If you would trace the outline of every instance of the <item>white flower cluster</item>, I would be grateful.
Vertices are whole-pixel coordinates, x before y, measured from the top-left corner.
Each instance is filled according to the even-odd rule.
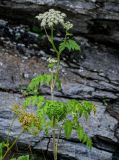
[[[48,58],[47,62],[48,61],[50,63],[57,63],[57,60],[53,58]]]
[[[55,9],[50,9],[50,10],[42,14],[40,14],[37,16],[36,17],[40,22],[41,20],[41,27],[47,27],[47,26],[51,28],[52,27],[56,25],[61,24],[64,28],[68,30],[74,26],[69,22],[65,22],[66,14],[59,11],[53,10]]]
[[[51,27],[58,24],[58,23],[63,24],[64,23],[64,19],[66,16],[66,14],[62,13],[59,11],[53,10],[55,9],[50,9],[49,11],[42,14],[40,14],[37,16],[36,17],[37,19],[41,21],[41,27],[43,27],[47,26]]]
[[[73,26],[73,24],[71,22],[67,21],[67,22],[63,24],[63,25],[66,30],[70,30]]]

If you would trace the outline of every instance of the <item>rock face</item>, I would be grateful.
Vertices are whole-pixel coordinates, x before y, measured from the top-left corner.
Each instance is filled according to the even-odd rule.
[[[69,0],[65,1],[59,0],[49,0],[45,1],[37,0],[2,0],[0,3],[0,18],[1,16],[0,25],[0,139],[5,139],[8,133],[8,129],[14,116],[11,110],[12,105],[17,102],[18,103],[23,100],[22,98],[21,91],[35,75],[47,72],[47,58],[50,54],[54,55],[51,50],[49,52],[50,47],[47,43],[46,38],[40,34],[40,39],[38,34],[33,32],[34,26],[38,25],[34,17],[37,13],[42,12],[50,8],[56,8],[68,14],[68,18],[73,22],[75,27],[73,31],[76,39],[81,45],[81,53],[65,53],[62,57],[61,67],[62,93],[55,91],[55,96],[64,100],[72,98],[89,100],[94,102],[97,107],[97,113],[95,117],[92,115],[88,126],[81,118],[81,122],[85,125],[86,129],[89,125],[89,134],[92,138],[94,143],[93,149],[90,151],[83,145],[78,140],[74,132],[70,141],[67,141],[62,133],[59,145],[59,159],[62,160],[66,159],[77,160],[81,159],[84,160],[119,160],[119,123],[118,125],[119,117],[119,56],[118,51],[119,47],[119,3],[115,0],[97,0],[93,1],[79,0]],[[20,150],[24,150],[23,147],[26,146],[26,151],[30,144],[34,152],[41,153],[42,151],[47,152],[48,149],[49,157],[52,150],[52,137],[48,137],[41,135],[34,137],[26,133],[24,133],[17,143]],[[12,128],[11,127],[10,139],[13,140],[21,130],[20,125],[16,119]],[[42,87],[40,92],[46,96],[49,96],[49,88]],[[60,37],[56,37],[56,41],[60,41]]]

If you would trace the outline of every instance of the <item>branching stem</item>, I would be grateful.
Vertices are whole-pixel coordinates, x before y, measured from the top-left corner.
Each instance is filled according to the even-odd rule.
[[[16,138],[13,142],[11,146],[9,147],[5,153],[2,158],[2,160],[4,160],[7,155],[14,146],[15,145],[17,141],[20,137],[24,131],[22,131]]]

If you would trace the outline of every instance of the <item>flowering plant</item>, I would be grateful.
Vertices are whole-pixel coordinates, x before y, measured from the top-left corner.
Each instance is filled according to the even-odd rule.
[[[75,50],[80,51],[80,46],[71,37],[72,33],[71,35],[70,31],[74,25],[68,21],[65,20],[66,16],[66,14],[59,11],[53,10],[55,9],[51,9],[43,14],[39,14],[39,15],[35,17],[42,23],[40,23],[41,27],[45,30],[46,35],[53,49],[56,54],[56,58],[49,58],[48,61],[48,66],[50,73],[40,75],[32,79],[30,83],[27,88],[27,97],[24,102],[22,111],[18,105],[15,106],[14,110],[18,116],[23,128],[28,131],[31,131],[30,128],[32,127],[32,132],[34,129],[38,131],[44,130],[48,135],[48,130],[52,130],[53,142],[53,150],[54,160],[57,160],[58,144],[58,137],[60,136],[61,130],[64,130],[65,136],[70,139],[73,130],[76,132],[79,139],[82,143],[85,143],[90,149],[92,146],[92,142],[90,138],[88,136],[81,124],[79,120],[80,117],[84,117],[87,120],[93,110],[94,114],[96,110],[94,104],[90,103],[92,102],[84,101],[71,100],[64,102],[55,100],[54,94],[54,90],[57,89],[57,90],[61,90],[62,84],[61,86],[61,81],[59,76],[60,62],[60,58],[63,53],[64,50],[67,49],[70,51],[74,51]],[[55,44],[54,35],[55,26],[59,24],[63,27],[64,31],[65,29],[65,34],[64,38],[57,48]],[[39,95],[39,89],[42,85],[46,85],[50,87],[51,94],[51,98],[50,99],[46,99],[45,97]],[[36,106],[36,114],[30,113],[26,113],[26,108],[29,106]],[[56,131],[58,130],[59,132],[59,136],[57,137]],[[48,29],[50,29],[50,33],[49,34]],[[28,96],[31,95],[33,96]]]

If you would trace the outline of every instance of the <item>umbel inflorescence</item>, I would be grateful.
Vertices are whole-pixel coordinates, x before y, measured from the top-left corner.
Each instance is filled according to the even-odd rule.
[[[37,16],[36,17],[40,22],[41,20],[41,27],[50,27],[48,28],[54,27],[54,26],[59,24],[61,25],[67,30],[71,29],[73,26],[73,24],[68,21],[67,22],[65,21],[66,15],[66,14],[59,11],[53,10],[55,9],[50,9],[50,10],[42,14],[40,14]]]

